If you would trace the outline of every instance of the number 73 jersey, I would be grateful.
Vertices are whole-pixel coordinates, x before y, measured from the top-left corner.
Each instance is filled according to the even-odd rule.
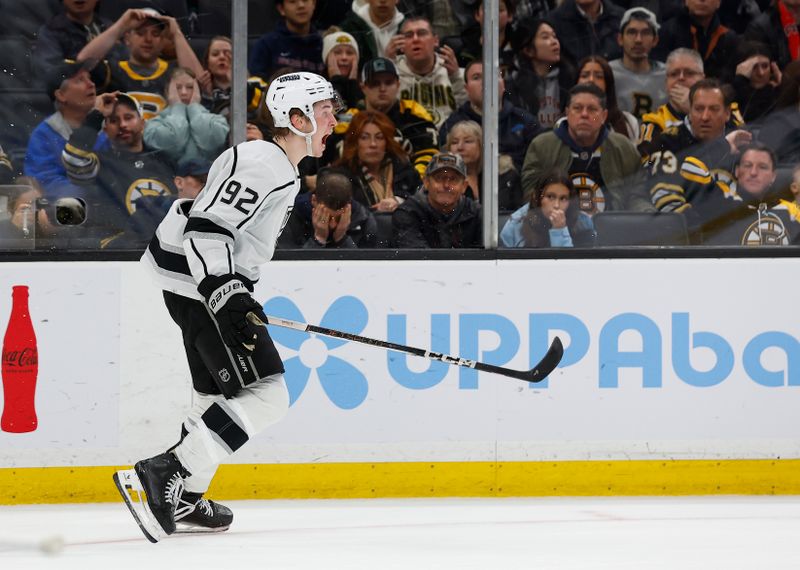
[[[292,210],[300,185],[298,172],[281,148],[272,142],[256,140],[230,147],[215,160],[209,172],[206,185],[195,200],[177,200],[159,226],[142,259],[143,263],[151,269],[163,289],[195,299],[202,299],[196,287],[206,276],[235,274],[251,291],[260,274],[260,266],[272,258],[277,240]]]

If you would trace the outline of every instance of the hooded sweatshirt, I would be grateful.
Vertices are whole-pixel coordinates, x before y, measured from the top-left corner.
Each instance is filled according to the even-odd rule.
[[[280,20],[272,32],[265,34],[256,42],[249,59],[249,69],[251,74],[267,79],[278,69],[284,67],[290,67],[299,71],[307,71],[324,75],[326,68],[322,60],[322,37],[312,25],[309,35],[301,36],[289,31],[284,20]]]
[[[434,123],[438,129],[456,108],[468,100],[463,77],[463,70],[459,68],[453,76],[449,76],[443,61],[438,54],[434,54],[434,66],[430,72],[424,75],[418,75],[411,70],[405,57],[398,57],[396,64],[400,82],[400,98],[413,100],[419,103],[431,114]]]

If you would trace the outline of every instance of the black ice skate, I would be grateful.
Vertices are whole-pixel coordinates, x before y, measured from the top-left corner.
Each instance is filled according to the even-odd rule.
[[[232,522],[233,518],[232,512],[228,507],[202,497],[201,493],[191,493],[185,491],[179,501],[178,507],[175,513],[176,533],[204,533],[221,532],[227,530]]]
[[[165,536],[175,532],[175,512],[184,489],[184,480],[189,474],[172,453],[165,453],[155,457],[137,462],[132,470],[119,471],[114,476],[114,480],[131,513],[142,531],[151,542],[156,542]],[[146,502],[142,500],[142,492],[145,496]]]

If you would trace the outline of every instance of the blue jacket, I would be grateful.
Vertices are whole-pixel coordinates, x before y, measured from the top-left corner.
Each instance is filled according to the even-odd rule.
[[[249,59],[249,70],[251,74],[259,76],[266,80],[278,69],[284,67],[290,67],[298,71],[308,71],[320,74],[326,74],[326,67],[322,59],[322,37],[313,26],[309,34],[305,36],[300,36],[289,31],[286,26],[285,21],[281,20],[273,31],[265,34],[256,42]]]
[[[24,175],[36,178],[43,187],[46,197],[52,199],[63,197],[82,197],[87,192],[85,188],[75,185],[69,178],[62,162],[62,153],[68,139],[55,127],[64,120],[60,119],[60,114],[56,113],[43,121],[34,129],[30,137],[24,161]],[[93,148],[97,151],[110,147],[106,134],[102,132],[97,138]]]
[[[591,217],[584,212],[580,212],[573,228],[548,228],[550,247],[572,247],[576,245],[573,241],[572,233],[575,233],[575,241],[578,247],[594,245],[595,233]],[[525,204],[511,215],[502,228],[500,235],[500,245],[504,247],[525,247],[525,241],[522,231],[523,222],[529,211],[529,204]]]

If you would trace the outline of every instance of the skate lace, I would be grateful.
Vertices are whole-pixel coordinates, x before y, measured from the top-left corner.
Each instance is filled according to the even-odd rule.
[[[213,516],[213,509],[209,501],[205,498],[201,498],[196,505],[195,509],[199,508],[202,512],[204,514],[209,517]]]
[[[165,491],[165,500],[177,508],[179,504],[180,498],[183,493],[184,487],[184,482],[179,473],[175,473],[166,484]]]

